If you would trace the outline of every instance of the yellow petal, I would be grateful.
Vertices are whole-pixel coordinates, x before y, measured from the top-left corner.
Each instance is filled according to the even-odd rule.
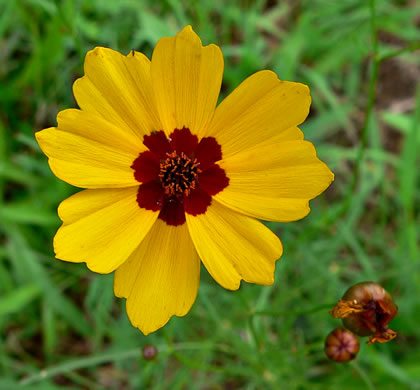
[[[60,203],[58,207],[58,215],[65,226],[73,223],[100,210],[112,205],[124,198],[130,196],[135,192],[134,188],[121,188],[117,189],[104,189],[84,190],[74,194]]]
[[[222,147],[223,156],[228,157],[238,152],[255,146],[264,141],[277,136],[281,133],[302,123],[308,115],[311,99],[309,93],[309,88],[303,84],[278,80],[275,73],[265,70],[256,73],[245,80],[217,107],[213,120],[205,136],[214,136]]]
[[[265,139],[259,141],[258,144],[254,145],[260,147],[266,145],[270,145],[281,142],[297,140],[303,140],[304,136],[301,130],[297,127],[292,127],[288,129],[287,129],[276,134],[275,136]]]
[[[71,133],[119,150],[128,152],[133,155],[137,155],[146,149],[141,139],[130,132],[124,130],[108,121],[107,119],[97,114],[76,109],[67,109],[58,113],[57,117],[58,127],[59,130],[66,131]]]
[[[155,107],[151,84],[149,59],[141,53],[132,51],[126,56],[107,48],[97,47],[87,53],[84,66],[85,76],[77,80],[72,87],[77,102],[81,109],[89,112],[96,113],[105,118],[123,130],[137,134],[140,138],[154,130],[161,130],[161,125]]]
[[[187,222],[191,237],[199,255],[206,268],[212,276],[219,284],[228,289],[235,290],[239,288],[241,278],[250,283],[256,283],[270,286],[274,280],[275,261],[282,255],[282,246],[279,238],[260,222],[256,220],[235,212],[213,200],[205,214],[194,216],[186,214]]]
[[[259,219],[287,222],[302,218],[310,212],[308,201],[321,193],[330,185],[334,176],[325,164],[318,159],[314,147],[310,142],[298,140],[259,146],[242,152],[221,161],[220,165],[225,171],[229,179],[229,186],[214,197],[220,202],[234,210]]]
[[[188,127],[194,134],[202,135],[213,115],[219,94],[223,71],[223,56],[219,48],[214,45],[203,47],[199,38],[192,29],[191,26],[187,26],[173,38],[162,38],[156,45],[152,57],[151,72],[157,107],[164,130],[168,136],[176,128]]]
[[[59,208],[59,214],[64,223],[58,231],[54,239],[54,248],[57,259],[73,262],[85,262],[92,271],[100,273],[108,273],[113,271],[125,262],[149,231],[156,220],[158,213],[143,209],[139,207],[136,200],[137,188],[116,189],[86,190],[78,193],[63,201]]]
[[[50,128],[36,133],[36,138],[42,150],[49,158],[49,164],[51,169],[56,176],[72,185],[84,188],[97,188],[124,187],[135,186],[139,184],[135,179],[133,171],[130,167],[139,154],[132,151],[118,149],[84,137],[54,128]]]
[[[196,298],[199,283],[200,267],[199,259],[190,238],[186,224],[177,227],[169,226],[159,218],[149,233],[138,248],[127,261],[115,272],[114,289],[116,297],[127,297],[127,312],[133,326],[137,327],[146,335],[164,326],[172,315],[183,316],[189,311]]]

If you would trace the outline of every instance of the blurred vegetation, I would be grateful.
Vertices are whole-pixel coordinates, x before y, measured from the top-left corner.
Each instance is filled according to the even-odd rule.
[[[414,0],[299,0],[292,1],[150,0],[0,0],[0,390],[29,389],[285,389],[289,390],[420,389],[420,319],[419,192],[420,102],[420,3]],[[129,324],[123,302],[113,297],[112,275],[95,275],[82,266],[53,260],[52,238],[60,222],[55,212],[59,202],[76,190],[53,176],[33,137],[35,131],[54,125],[58,110],[76,106],[71,90],[72,82],[83,74],[84,53],[100,44],[127,53],[133,48],[150,55],[158,38],[175,34],[185,25],[191,23],[205,44],[214,42],[221,46],[225,56],[224,96],[256,70],[273,69],[281,78],[310,84],[313,101],[310,116],[302,127],[306,138],[315,143],[319,155],[337,175],[334,183],[324,195],[311,202],[312,212],[305,220],[288,224],[269,224],[282,240],[286,251],[277,266],[275,285],[268,287],[245,284],[235,293],[220,288],[203,269],[198,299],[187,317],[173,318],[166,327],[147,338]],[[347,365],[330,363],[323,354],[324,337],[339,323],[329,316],[327,306],[334,303],[352,283],[373,279],[383,284],[393,295],[400,309],[392,324],[399,337],[389,344],[368,346],[363,344],[357,360]],[[155,361],[142,361],[141,346],[154,343],[160,351]]]

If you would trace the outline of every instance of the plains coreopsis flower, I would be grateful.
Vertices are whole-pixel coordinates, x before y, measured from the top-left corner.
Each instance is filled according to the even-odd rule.
[[[58,114],[56,127],[46,129],[35,134],[40,147],[49,158],[49,165],[57,177],[84,190],[63,201],[57,211],[63,223],[53,240],[57,259],[74,262],[85,262],[91,270],[100,273],[115,272],[114,289],[116,296],[127,298],[127,311],[132,324],[147,334],[165,325],[172,315],[183,316],[188,312],[197,295],[201,261],[214,279],[224,288],[237,290],[241,280],[266,285],[272,284],[275,262],[283,253],[279,238],[256,219],[285,222],[301,219],[309,213],[308,201],[326,189],[333,179],[333,175],[325,164],[318,159],[313,145],[304,139],[297,126],[307,117],[311,100],[308,87],[299,83],[280,81],[272,71],[260,71],[249,77],[216,107],[223,74],[223,55],[217,45],[203,46],[191,27],[187,26],[174,37],[160,39],[154,50],[151,61],[141,53],[133,51],[126,56],[110,49],[98,47],[88,53],[85,60],[85,75],[74,83],[73,91],[80,109],[67,109]]]

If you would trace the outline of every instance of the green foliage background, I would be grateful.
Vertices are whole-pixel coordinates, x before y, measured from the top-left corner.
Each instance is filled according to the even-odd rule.
[[[272,389],[301,390],[372,389],[420,389],[420,300],[419,213],[420,80],[420,3],[414,0],[298,0],[294,1],[148,0],[0,0],[0,390],[29,389]],[[235,293],[220,288],[203,269],[199,295],[188,317],[172,319],[166,327],[146,338],[130,325],[125,313],[124,302],[113,297],[112,275],[94,275],[83,266],[54,260],[51,240],[58,226],[57,204],[76,190],[53,176],[34,139],[34,132],[56,124],[55,116],[59,110],[76,106],[71,90],[72,82],[83,74],[84,53],[100,44],[127,53],[133,48],[149,55],[158,38],[174,34],[190,23],[205,43],[218,43],[225,54],[224,96],[235,88],[244,78],[261,69],[273,69],[281,78],[310,84],[313,102],[310,116],[302,127],[306,138],[315,143],[319,155],[335,173],[336,180],[327,192],[311,203],[312,213],[304,220],[288,224],[269,224],[284,242],[285,254],[277,264],[275,285],[267,287],[245,284]],[[363,343],[357,360],[347,365],[329,362],[323,354],[324,338],[339,322],[330,317],[327,310],[351,284],[366,280],[379,281],[392,293],[400,309],[392,324],[399,337],[389,344],[368,346]],[[157,360],[148,363],[141,358],[141,346],[152,343],[159,348]]]

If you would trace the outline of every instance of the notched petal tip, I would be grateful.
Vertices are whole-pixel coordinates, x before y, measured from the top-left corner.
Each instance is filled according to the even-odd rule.
[[[266,82],[271,82],[275,83],[280,81],[277,74],[273,71],[269,70],[260,70],[251,75],[246,78],[243,82],[246,82],[251,80],[260,80]]]
[[[104,61],[104,66],[106,61],[111,61],[116,58],[126,57],[119,52],[110,48],[98,46],[88,51],[85,57],[84,64],[84,70],[85,76],[78,79],[76,81],[80,80],[84,78],[89,78],[89,74],[91,74],[97,70],[95,64],[97,60]]]
[[[128,300],[127,298],[126,305],[126,312],[130,322],[132,326],[138,329],[146,336],[160,329],[166,325],[173,316],[179,316],[175,314],[169,315],[163,319],[152,326],[151,327],[149,323],[149,319],[144,320],[146,321],[141,321],[137,318],[135,316],[131,311],[128,304]],[[184,315],[187,314],[186,312]]]
[[[60,249],[63,245],[63,243],[61,239],[61,235],[64,224],[62,224],[57,231],[53,239],[53,248],[54,254],[56,259],[63,261],[78,263],[84,262],[81,260],[72,260],[67,256],[64,255],[62,250]]]
[[[308,85],[298,82],[292,82],[296,85],[297,89],[296,93],[299,94],[303,94],[301,95],[307,96],[310,98],[311,98],[310,91],[310,89]],[[290,81],[287,82],[291,83]]]
[[[106,267],[105,268],[102,264],[99,269],[97,264],[94,265],[90,263],[87,261],[85,261],[87,267],[90,271],[101,274],[109,274],[115,271],[115,266],[111,265],[109,265]]]
[[[227,285],[228,284],[223,284],[220,282],[216,280],[217,285],[218,284],[225,289],[231,291],[237,291],[241,287],[241,283],[243,279],[239,279],[239,280]],[[214,279],[213,275],[212,278]]]
[[[116,282],[115,274],[114,273],[113,286],[113,290],[115,297],[120,298],[126,298],[128,297],[128,293],[118,285],[118,282]]]
[[[277,74],[273,71],[269,70],[262,70],[255,73],[248,77],[245,81],[251,78],[255,80],[261,79],[262,82],[267,83],[272,83],[272,88],[286,87],[289,89],[292,87],[296,94],[301,95],[310,99],[311,99],[310,90],[309,86],[305,84],[299,82],[284,80],[280,79]]]
[[[327,165],[327,167],[328,169],[330,174],[331,180],[332,183],[335,179],[335,175],[328,167]]]
[[[47,155],[46,151],[45,153],[46,143],[49,142],[48,138],[49,138],[51,131],[58,130],[54,127],[50,127],[36,132],[35,134],[35,138],[41,150]]]
[[[118,55],[122,56],[120,53],[112,49],[98,46],[88,51],[85,56],[84,63],[84,76],[76,80],[73,85],[73,90],[77,81],[85,78],[88,78],[89,68],[90,65],[92,61],[96,61],[98,57],[102,60],[111,55]]]
[[[200,37],[198,35],[194,30],[191,25],[186,25],[182,30],[177,33],[175,37],[187,37],[189,36],[194,38],[192,39],[197,39],[197,38],[201,41]]]
[[[274,273],[275,270],[273,268],[273,272],[271,276],[265,280],[261,280],[261,279],[254,283],[259,284],[265,286],[272,286],[274,283],[275,282]],[[255,282],[250,282],[253,283]]]
[[[93,57],[97,57],[104,58],[108,56],[129,57],[145,57],[145,55],[144,54],[133,49],[128,52],[129,53],[125,55],[111,48],[99,46],[96,47],[88,51],[85,56],[85,63]]]
[[[320,160],[319,160],[322,165],[322,167],[326,173],[328,177],[328,180],[325,187],[320,193],[324,192],[331,184],[335,179],[335,175],[334,174],[329,168],[327,164]]]
[[[110,48],[98,46],[92,49],[87,52],[85,58],[85,63],[87,59],[91,57],[104,57],[109,54],[113,55],[118,54],[116,55],[121,55],[119,52],[114,50]]]
[[[283,253],[283,249],[280,239],[279,241],[279,253],[273,257],[270,271],[264,273],[264,275],[258,275],[256,278],[255,275],[249,275],[241,274],[240,279],[238,283],[238,289],[242,280],[248,283],[257,284],[265,286],[272,286],[275,281],[275,269],[277,261],[280,260]]]
[[[202,42],[199,36],[198,35],[193,29],[191,25],[187,25],[173,37],[166,38],[168,37],[162,38],[164,39],[169,39],[173,41],[174,42],[178,42],[182,44],[191,44],[198,45],[202,48]]]
[[[86,75],[83,76],[78,78],[73,82],[72,89],[73,95],[75,98],[78,105],[80,106],[79,101],[78,103],[77,98],[79,91],[83,90],[83,85],[86,81],[87,77]]]
[[[197,35],[193,29],[191,25],[187,25],[177,34],[179,34],[183,32],[193,33]]]
[[[135,310],[138,308],[131,306],[130,308],[129,297],[115,295],[120,298],[126,298],[126,312],[132,326],[139,329],[142,333],[146,336],[160,329],[166,325],[172,317],[183,317],[187,315],[192,307],[186,304],[182,309],[177,311],[173,313],[165,313],[165,315],[156,315],[156,320],[154,321],[149,318],[143,317],[139,317]],[[114,294],[115,292],[115,282],[114,284]]]
[[[217,54],[221,54],[223,58],[223,56],[221,50],[219,46],[213,43],[207,45],[203,45],[200,36],[196,33],[191,25],[187,25],[171,39],[176,39],[174,40],[180,39],[186,42],[193,43],[197,44],[198,41],[200,48],[209,49],[216,49],[221,53],[217,53]]]

